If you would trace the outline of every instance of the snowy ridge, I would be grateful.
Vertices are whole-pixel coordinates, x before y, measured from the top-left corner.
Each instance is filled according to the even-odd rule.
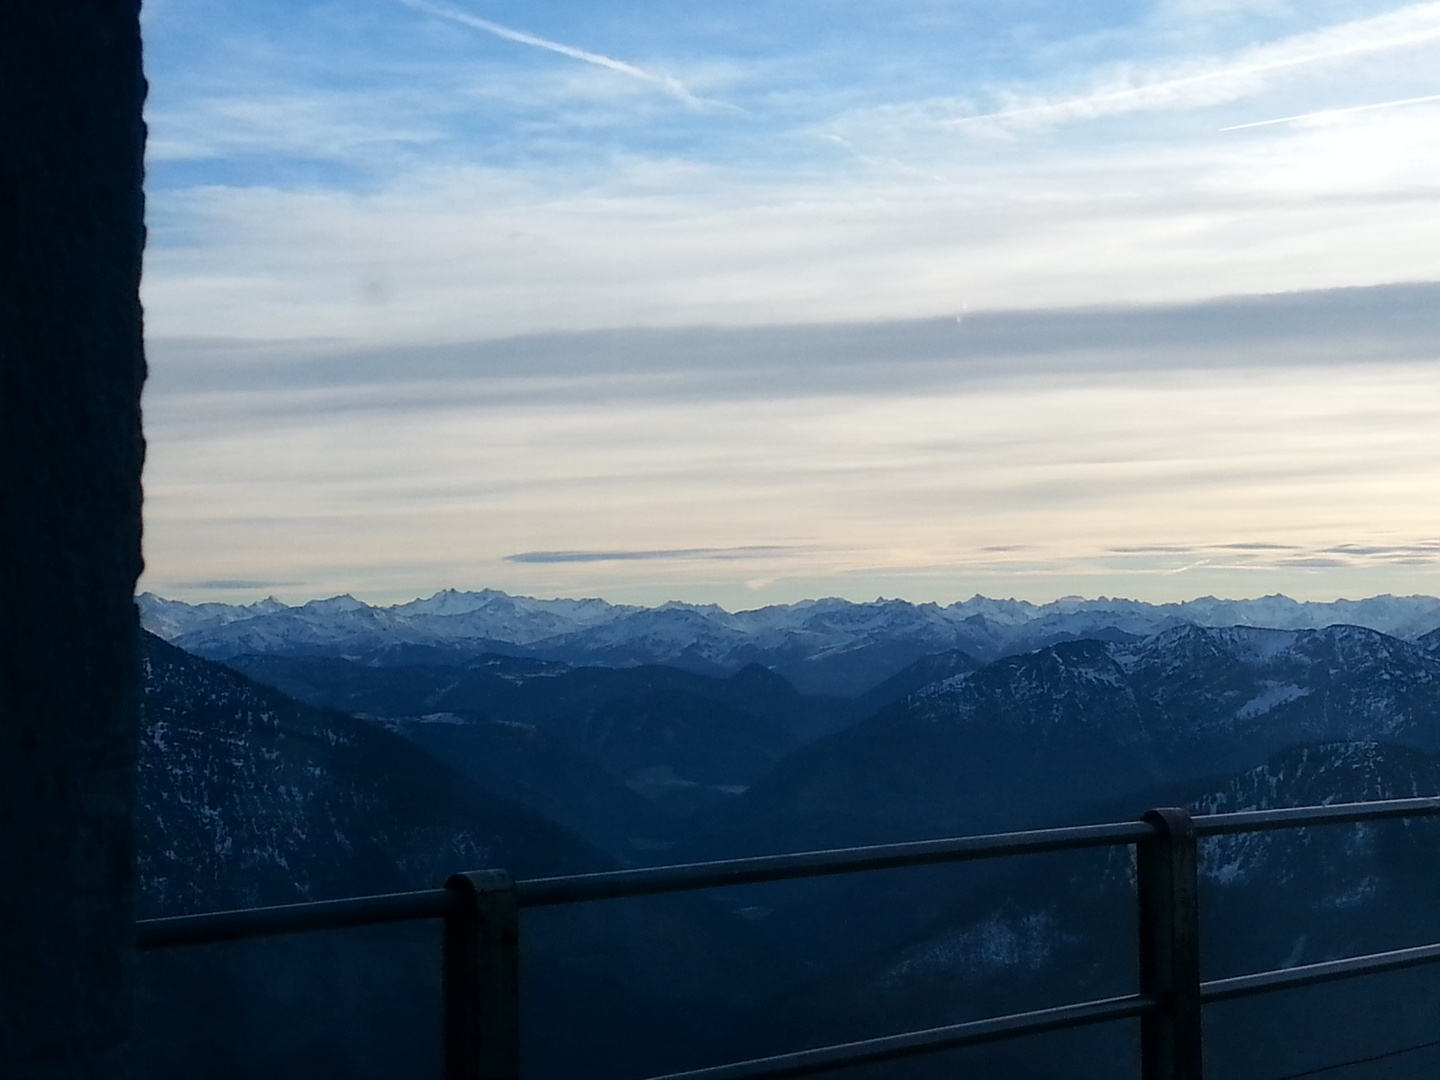
[[[1250,600],[1199,599],[1182,603],[1156,605],[1122,599],[1069,597],[1042,605],[978,596],[946,606],[882,599],[865,604],[831,598],[730,613],[716,606],[672,602],[653,608],[611,604],[600,599],[534,599],[491,590],[464,592],[445,590],[427,598],[389,606],[371,606],[346,595],[290,606],[272,598],[244,606],[209,603],[193,605],[144,593],[139,599],[143,625],[159,636],[197,654],[222,659],[246,653],[306,653],[374,658],[392,650],[416,647],[477,653],[503,645],[550,658],[616,665],[674,662],[732,670],[751,662],[841,662],[852,653],[901,643],[914,655],[957,649],[989,661],[1066,640],[1089,638],[1124,642],[1190,626],[1304,630],[1349,623],[1411,641],[1440,627],[1440,598],[1383,596],[1326,603],[1298,602],[1279,595]],[[1280,642],[1257,637],[1255,648],[1283,647]]]
[[[1126,740],[1223,738],[1228,741],[1272,737],[1282,731],[1290,741],[1406,739],[1440,747],[1436,702],[1440,695],[1440,661],[1419,645],[1362,627],[1339,625],[1316,630],[1281,630],[1244,627],[1175,627],[1130,644],[1094,641],[1036,651],[928,685],[910,698],[911,714],[935,722],[991,722],[1000,715],[1017,727],[1083,726],[1092,723],[1131,724]]]

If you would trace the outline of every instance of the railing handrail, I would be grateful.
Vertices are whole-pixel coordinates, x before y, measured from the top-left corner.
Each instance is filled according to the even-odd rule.
[[[446,917],[456,903],[453,891],[443,888],[427,890],[213,912],[142,920],[135,922],[135,947],[145,949],[207,944],[258,937]]]
[[[1022,855],[1131,844],[1154,836],[1153,827],[1143,822],[1120,822],[804,852],[526,880],[516,882],[521,907],[536,907],[680,891],[695,890]]]
[[[502,870],[452,874],[444,888],[137,921],[135,945],[145,949],[431,918],[445,919],[446,1080],[510,1080],[518,1074],[517,968],[519,909],[672,892],[1089,848],[1136,845],[1142,987],[1136,995],[1079,1003],[701,1069],[656,1080],[774,1080],[1036,1033],[1137,1017],[1141,1020],[1143,1080],[1201,1080],[1201,1005],[1367,974],[1440,962],[1440,943],[1204,982],[1199,979],[1197,838],[1440,814],[1440,796],[1192,816],[1183,809],[1152,810],[1138,820],[512,881]]]
[[[866,846],[522,880],[515,882],[519,906],[524,908],[963,861],[1130,844],[1156,836],[1155,826],[1143,820]],[[140,920],[136,924],[136,945],[143,949],[207,943],[269,935],[444,917],[455,899],[451,891],[444,888]],[[1417,798],[1241,812],[1193,817],[1197,837],[1245,832],[1440,814],[1440,797]]]

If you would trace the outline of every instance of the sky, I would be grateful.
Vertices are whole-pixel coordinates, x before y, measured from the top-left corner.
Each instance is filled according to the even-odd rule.
[[[820,596],[950,601],[971,596],[1125,596],[1155,601],[1282,592],[1305,599],[1440,591],[1440,122],[1440,5],[1335,0],[904,0],[687,3],[623,0],[147,0],[147,343],[146,589],[182,600],[305,599],[345,592],[381,603],[455,587],[648,603],[677,599],[743,608]]]

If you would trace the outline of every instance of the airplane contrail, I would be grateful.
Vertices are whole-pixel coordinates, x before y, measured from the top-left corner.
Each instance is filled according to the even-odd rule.
[[[534,47],[605,68],[630,77],[657,85],[688,104],[699,107],[715,104],[696,96],[681,82],[673,77],[649,71],[634,64],[520,31],[470,14],[462,10],[430,0],[395,0],[404,6],[461,24],[506,40]]]
[[[1178,93],[1220,83],[1230,80],[1244,80],[1306,65],[1412,45],[1440,38],[1440,3],[1412,5],[1400,14],[1424,15],[1419,26],[1390,32],[1397,20],[1390,15],[1346,23],[1270,45],[1254,47],[1241,54],[1241,61],[1213,69],[1059,99],[940,121],[943,127],[961,127],[1029,117],[1059,121],[1162,107],[1172,102]],[[1381,31],[1377,34],[1355,33],[1357,27]],[[1244,95],[1231,91],[1231,98]]]
[[[1183,566],[1162,571],[1162,576],[1170,576],[1179,574],[1209,565],[1210,560],[1206,559]]]
[[[1318,111],[1279,118],[1234,125],[1220,128],[1220,132],[1226,132],[1294,122],[1313,118],[1334,116],[1436,101],[1440,101],[1440,94],[1424,96],[1379,103]]]

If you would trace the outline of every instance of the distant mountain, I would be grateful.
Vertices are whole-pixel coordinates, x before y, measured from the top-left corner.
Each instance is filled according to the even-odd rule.
[[[486,651],[585,665],[628,666],[655,662],[703,673],[729,674],[755,662],[780,673],[802,691],[858,696],[924,656],[958,649],[984,662],[1070,640],[1130,641],[1181,625],[1314,629],[1336,624],[1360,625],[1409,640],[1440,627],[1440,598],[1382,596],[1358,601],[1298,602],[1279,595],[1238,602],[1207,597],[1183,603],[1154,605],[1121,599],[1071,597],[1041,605],[979,597],[945,606],[882,599],[868,604],[829,598],[731,613],[715,606],[672,602],[653,608],[609,604],[601,600],[538,600],[491,590],[466,592],[444,591],[427,599],[375,608],[345,595],[291,607],[271,599],[247,606],[191,605],[146,594],[139,599],[145,626],[186,650],[215,660],[253,654],[349,657],[370,664],[462,663]]]
[[[968,653],[957,649],[922,657],[852,700],[858,717],[868,717],[919,690],[950,678],[976,670],[983,665]]]
[[[1428,632],[1415,639],[1417,644],[1431,654],[1435,654],[1440,653],[1440,627]]]
[[[797,751],[738,798],[718,807],[696,824],[698,853],[754,853],[1041,826],[1071,819],[1080,807],[1156,783],[1216,775],[1247,768],[1289,745],[1334,740],[1384,741],[1429,749],[1440,747],[1440,660],[1415,644],[1358,626],[1289,630],[1179,626],[1134,643],[1073,641],[1005,659],[931,684],[859,725]]]

